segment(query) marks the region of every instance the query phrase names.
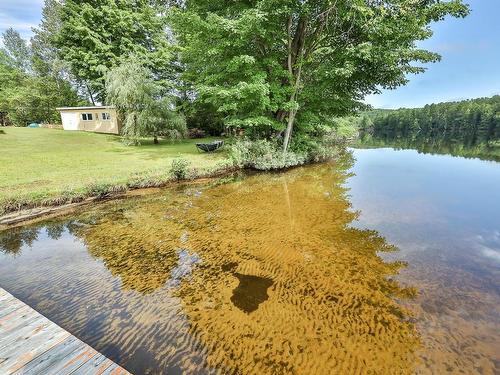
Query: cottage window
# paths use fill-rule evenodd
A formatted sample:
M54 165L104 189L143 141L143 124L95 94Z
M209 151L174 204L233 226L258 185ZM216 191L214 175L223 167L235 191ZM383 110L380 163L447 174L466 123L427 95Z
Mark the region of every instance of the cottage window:
M93 119L93 114L91 113L82 113L82 120L87 121L92 121Z
M109 120L111 119L110 114L111 113L103 112L102 115L102 120Z

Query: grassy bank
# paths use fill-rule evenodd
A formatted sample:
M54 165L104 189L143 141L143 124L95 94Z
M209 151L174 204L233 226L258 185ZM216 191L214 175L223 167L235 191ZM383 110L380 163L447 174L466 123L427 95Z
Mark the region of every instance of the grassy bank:
M159 145L154 145L151 140L144 140L140 146L124 146L118 136L81 132L71 132L53 129L3 128L4 133L0 135L0 214L23 208L71 202L91 196L101 195L113 190L118 191L136 187L160 185L172 179L170 168L174 159L181 157L189 161L191 170L196 169L196 173L205 173L216 168L224 158L224 154L220 152L211 154L199 153L194 143L205 140L187 140L176 143L161 141Z

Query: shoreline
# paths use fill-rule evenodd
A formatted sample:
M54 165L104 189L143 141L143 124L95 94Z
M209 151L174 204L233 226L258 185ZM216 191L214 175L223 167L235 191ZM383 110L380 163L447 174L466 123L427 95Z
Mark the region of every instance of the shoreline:
M124 187L122 184L114 192L115 185L110 185L108 190L102 194L78 198L74 201L67 201L59 200L58 196L51 199L52 204L38 204L34 203L33 206L10 211L0 215L0 231L28 224L34 223L38 221L68 214L81 207L95 203L106 202L112 200L123 199L134 196L154 193L164 188L178 184L195 184L204 183L213 179L226 176L245 169L232 166L218 169L211 171L200 171L192 170L193 175L184 179L178 180L173 177L159 181L152 181L149 185L147 179L140 181L136 184Z
M151 176L146 175L136 180L117 185L96 183L95 195L90 191L75 197L61 195L42 201L27 202L18 204L16 209L14 204L10 210L3 207L4 211L0 216L0 232L12 228L71 213L79 208L90 204L125 198L137 195L141 195L177 184L200 184L218 178L228 176L234 173L245 171L252 173L281 173L294 168L321 163L336 159L334 156L325 159L308 162L278 169L262 170L241 166L224 164L211 169L198 169L194 168L188 171L187 177L183 179L178 179L173 175Z

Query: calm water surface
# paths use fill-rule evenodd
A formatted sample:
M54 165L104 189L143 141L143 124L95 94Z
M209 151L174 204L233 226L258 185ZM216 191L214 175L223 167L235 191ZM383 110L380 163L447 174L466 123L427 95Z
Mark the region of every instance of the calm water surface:
M423 155L411 150L358 149L333 164L309 166L282 173L232 177L205 184L196 184L161 190L154 194L101 204L68 217L0 233L0 285L100 351L137 374L182 373L230 373L395 374L430 373L500 374L500 163L443 156Z

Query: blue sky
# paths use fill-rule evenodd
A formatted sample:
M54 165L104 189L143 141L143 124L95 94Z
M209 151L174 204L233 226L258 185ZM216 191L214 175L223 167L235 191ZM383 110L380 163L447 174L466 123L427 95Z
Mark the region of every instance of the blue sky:
M406 86L393 90L384 91L381 95L368 96L366 102L378 108L418 107L429 103L433 103L488 96L500 93L500 0L466 0L471 9L470 15L464 19L447 18L445 21L431 25L434 33L432 38L418 44L422 47L441 54L442 58L440 62L427 65L428 69L424 74L409 76L410 82Z
M418 107L430 103L479 97L500 94L500 0L465 0L471 5L472 13L465 19L447 19L443 22L433 25L434 35L431 39L420 43L421 47L440 53L442 57L441 63L429 64L426 73L410 77L410 84L395 90L385 91L381 94L367 97L366 102L378 108ZM12 26L28 39L31 35L31 28L40 22L43 0L0 0L0 33Z

